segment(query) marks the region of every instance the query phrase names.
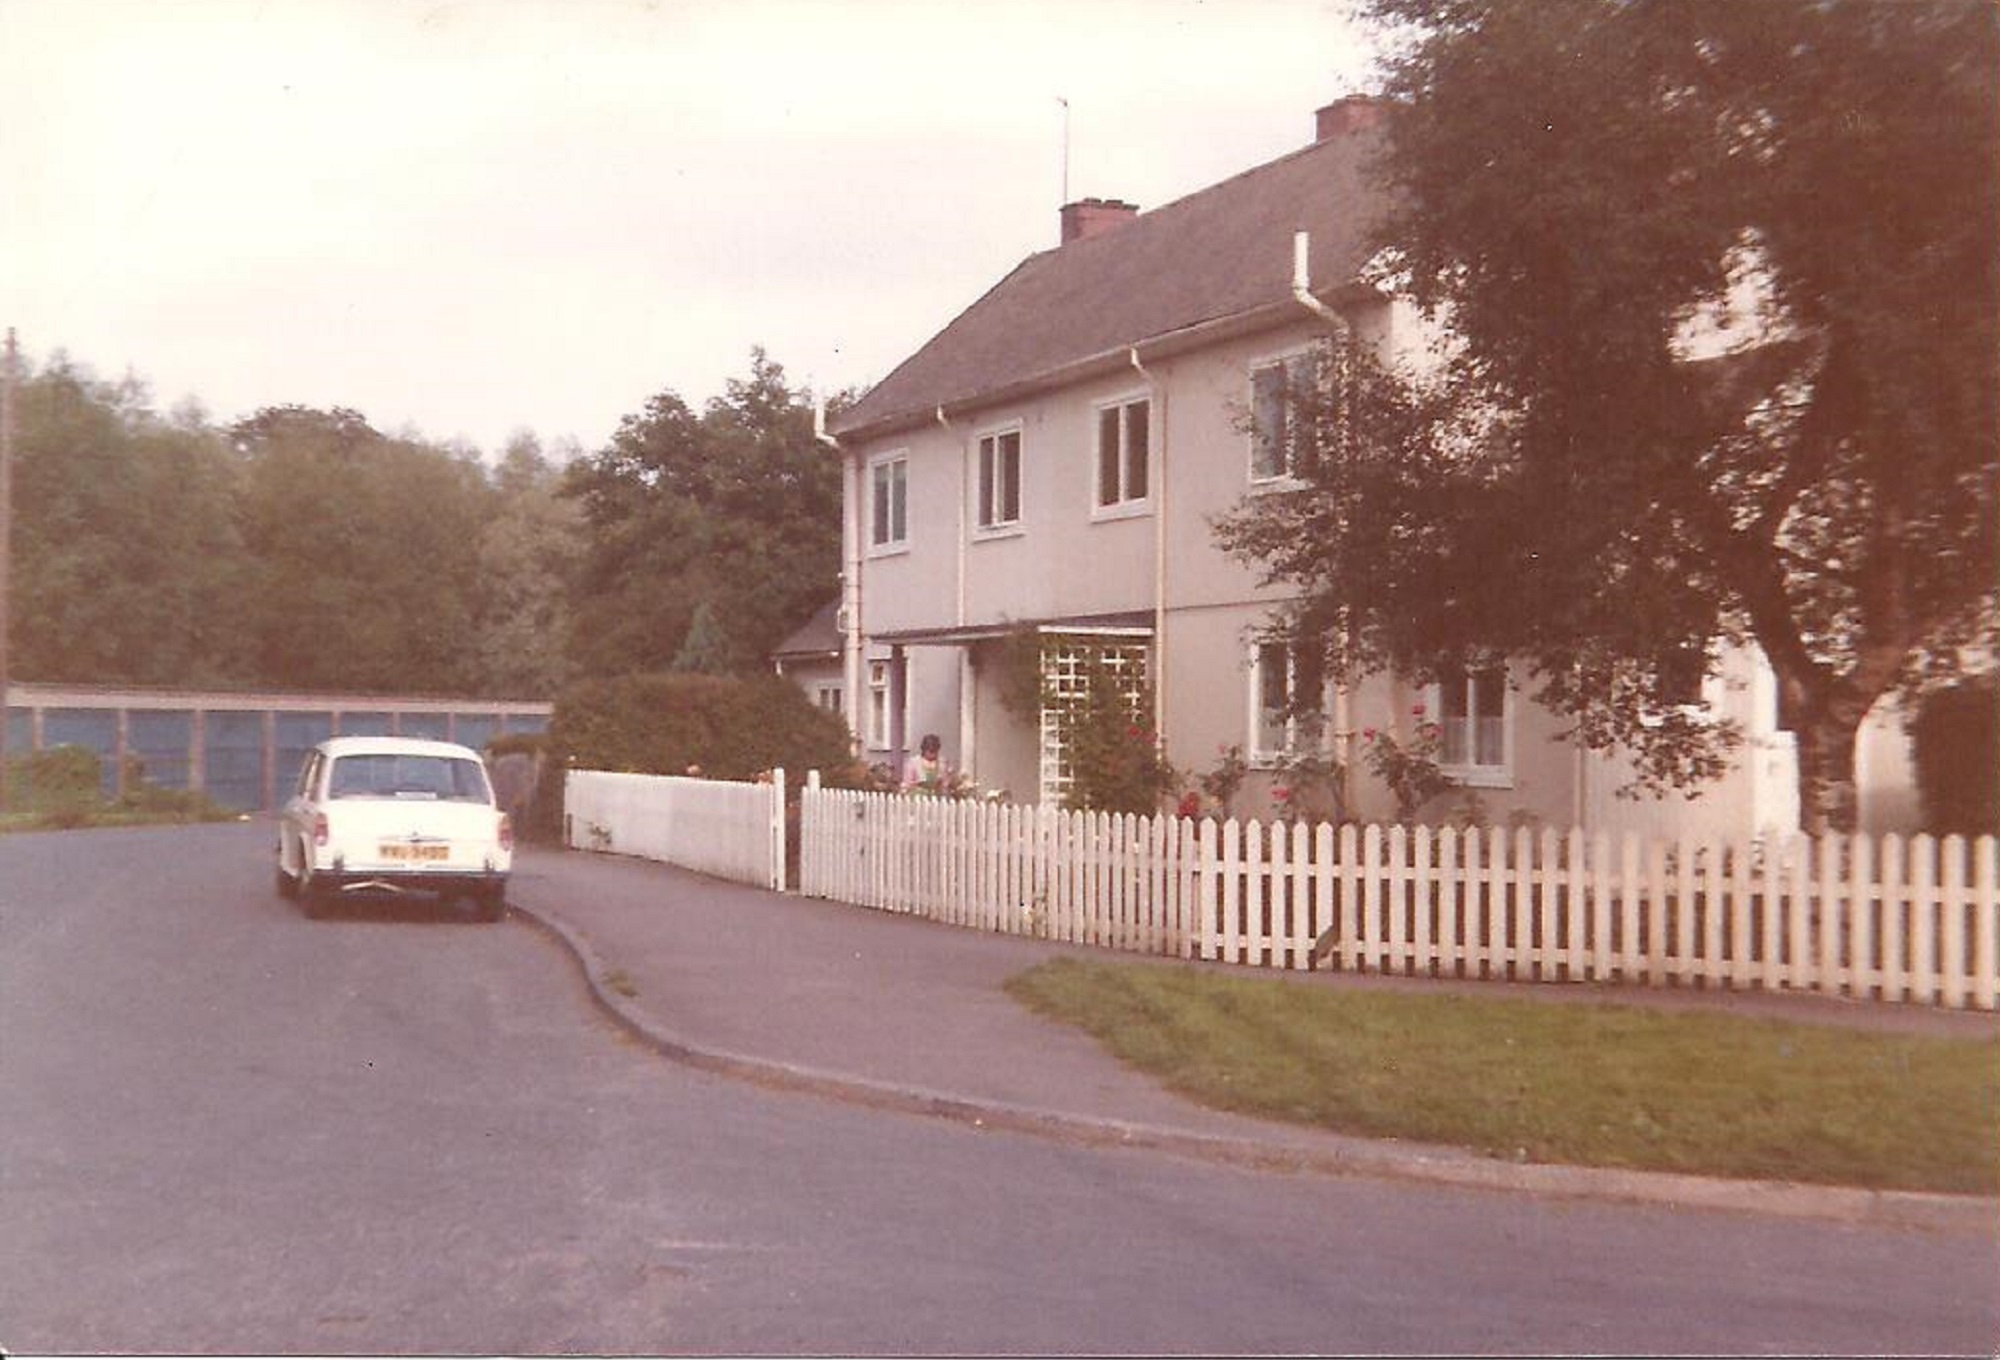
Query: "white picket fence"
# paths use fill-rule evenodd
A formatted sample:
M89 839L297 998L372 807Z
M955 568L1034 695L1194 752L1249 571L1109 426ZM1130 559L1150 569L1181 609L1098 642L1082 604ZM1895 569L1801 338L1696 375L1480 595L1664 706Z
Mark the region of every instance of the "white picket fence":
M1778 989L1987 1010L2000 1006L2000 859L1994 838L1800 837L1778 844L1668 843L1546 832L1268 825L1121 816L809 788L802 792L799 883L802 893L988 930L1167 955L1291 969L1328 968L1411 976Z
M1058 811L1052 808L820 789L809 784L801 796L799 884L800 893L980 929L1140 952L1186 955L1196 920L1198 846L1191 821Z
M568 847L629 855L672 864L735 881L782 891L786 888L785 793L784 773L779 769L768 784L593 771L569 771L565 787L564 840Z

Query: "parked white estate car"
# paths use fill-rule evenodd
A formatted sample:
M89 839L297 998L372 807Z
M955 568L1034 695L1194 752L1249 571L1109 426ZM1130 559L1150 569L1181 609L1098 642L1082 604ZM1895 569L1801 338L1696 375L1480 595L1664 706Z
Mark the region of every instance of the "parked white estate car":
M505 886L511 867L514 834L508 818L498 807L484 763L473 749L446 742L380 737L341 737L319 744L305 760L295 792L282 810L277 847L277 888L282 896L302 899L307 915L316 917L343 894L374 891L434 893L447 900L467 896L475 901L484 920L499 920L505 912Z

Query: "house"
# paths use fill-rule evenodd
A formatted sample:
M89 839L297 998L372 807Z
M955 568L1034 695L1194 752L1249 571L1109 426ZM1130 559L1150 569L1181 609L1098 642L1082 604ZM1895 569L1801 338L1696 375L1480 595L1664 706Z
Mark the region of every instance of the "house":
M1692 683L1689 701L1739 721L1748 738L1734 771L1695 802L1618 800L1620 761L1583 751L1502 672L1462 674L1422 690L1386 675L1324 698L1327 731L1305 735L1285 716L1296 671L1284 647L1259 637L1280 597L1214 544L1211 521L1249 497L1288 486L1293 436L1280 394L1342 335L1388 358L1419 353L1427 337L1416 309L1363 282L1361 250L1374 199L1363 172L1381 112L1373 101L1350 97L1318 111L1310 145L1147 213L1119 200L1086 199L1061 208L1059 245L1028 257L836 420L829 437L845 461L844 680L846 715L867 757L896 764L924 733L942 737L946 761L1020 800L1059 800L1067 779L1061 725L1050 707L1024 712L1016 670L1027 637L1045 696L1060 696L1088 666L1110 666L1150 701L1168 757L1181 770L1205 771L1238 747L1251 769L1233 809L1268 816L1283 761L1313 739L1349 766L1348 806L1362 817L1387 817L1394 801L1359 759L1367 730L1407 735L1418 720L1438 721L1452 790L1424 810L1438 818L1471 799L1493 825L1520 818L1593 829L1781 831L1798 825L1790 736L1779 729L1775 685L1755 655L1729 655Z
M840 599L836 597L825 604L804 624L780 643L771 655L776 674L800 687L818 706L836 713L845 713L843 674L843 634L839 619Z

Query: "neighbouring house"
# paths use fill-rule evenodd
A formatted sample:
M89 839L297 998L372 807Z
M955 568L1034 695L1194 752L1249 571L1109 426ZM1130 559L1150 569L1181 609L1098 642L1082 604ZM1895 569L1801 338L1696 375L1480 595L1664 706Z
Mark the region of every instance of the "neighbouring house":
M1381 109L1353 97L1320 109L1311 145L1147 213L1119 200L1085 199L1060 209L1060 245L1028 257L836 420L829 436L845 460L844 595L838 611L845 713L864 755L895 764L927 733L941 736L947 762L1021 800L1060 800L1066 783L1062 726L1051 708L1025 712L1017 673L1028 637L1043 696L1061 697L1087 666L1110 666L1150 699L1169 761L1198 774L1238 747L1251 769L1232 805L1239 815L1269 815L1279 771L1302 737L1287 715L1295 673L1285 649L1258 636L1279 597L1215 545L1210 522L1249 496L1288 485L1293 433L1280 393L1342 334L1389 357L1416 353L1428 337L1416 309L1363 282L1361 253L1374 197L1363 172ZM1471 798L1492 825L1519 818L1590 829L1737 834L1792 831L1798 820L1791 736L1780 729L1775 683L1755 654L1728 654L1690 681L1687 702L1735 719L1747 735L1733 771L1695 799L1621 800L1621 759L1584 752L1502 672L1462 674L1422 689L1385 675L1325 697L1325 752L1348 765L1348 807L1361 817L1386 818L1395 804L1361 759L1368 730L1409 736L1421 715L1442 725L1441 764L1453 787L1424 808L1426 819L1450 816ZM832 640L817 632L788 642L780 669L806 665L806 649ZM1877 765L1906 758L1898 729L1863 756Z
M843 634L839 617L840 601L837 597L829 601L772 652L771 657L776 673L799 687L820 707L845 716L843 672Z

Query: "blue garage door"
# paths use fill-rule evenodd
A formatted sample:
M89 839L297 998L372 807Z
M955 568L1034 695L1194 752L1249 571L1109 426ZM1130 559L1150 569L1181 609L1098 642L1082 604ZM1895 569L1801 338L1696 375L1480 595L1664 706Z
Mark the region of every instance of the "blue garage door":
M60 745L84 746L101 757L101 793L106 800L114 796L116 787L116 767L117 717L113 711L77 709L73 710L51 709L44 712L43 742L44 748Z
M205 790L212 799L223 806L241 810L255 810L263 805L263 714L254 712L213 712L206 716L205 769Z
M157 711L135 710L129 714L127 755L137 762L136 773L147 782L160 788L183 789L189 788L191 759L192 715L185 711Z
M274 783L274 800L281 805L295 788L306 758L312 748L332 735L332 714L328 712L311 713L281 712L275 718Z

